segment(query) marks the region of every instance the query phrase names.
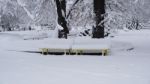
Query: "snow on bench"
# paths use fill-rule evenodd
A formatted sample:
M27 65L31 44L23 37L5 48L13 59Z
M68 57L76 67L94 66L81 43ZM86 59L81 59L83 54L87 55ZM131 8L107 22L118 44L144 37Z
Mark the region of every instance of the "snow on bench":
M91 53L102 53L103 56L107 55L109 50L110 49L108 40L102 39L83 39L79 40L75 40L74 45L72 45L72 52L81 53L81 54L84 53L88 53L86 54Z
M40 49L43 55L44 54L53 53L57 53L70 54L68 55L74 54L78 55L79 54L90 54L94 53L92 54L96 53L94 54L98 53L96 54L100 53L104 56L108 54L109 50L110 49L108 40L98 39L100 40L96 39L76 39L72 41L71 40L57 39L58 40L54 40L50 42L49 47L47 45L47 49L46 47L44 48L40 48Z
M43 54L46 53L64 53L62 54L68 53L72 45L73 41L69 39L50 39L49 42L42 45L41 44L40 50Z

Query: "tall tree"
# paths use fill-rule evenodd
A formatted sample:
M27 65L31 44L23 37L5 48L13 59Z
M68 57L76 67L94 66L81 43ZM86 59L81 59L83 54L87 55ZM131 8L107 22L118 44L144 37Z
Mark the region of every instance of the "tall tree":
M105 11L105 0L94 0L94 9L95 17L96 25L93 30L93 38L104 38L104 23L103 23Z
M63 33L65 38L67 38L67 33L68 35L69 31L67 24L66 17L66 0L55 0L57 8L58 18L58 24L62 26L63 28Z

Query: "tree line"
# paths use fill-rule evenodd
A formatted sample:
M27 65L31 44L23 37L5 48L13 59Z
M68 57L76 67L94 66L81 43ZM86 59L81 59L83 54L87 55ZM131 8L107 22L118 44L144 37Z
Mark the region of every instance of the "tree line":
M31 11L37 13L38 16L33 15L35 18L35 23L37 22L41 23L44 19L45 21L43 22L50 22L46 20L49 19L53 19L53 21L50 21L55 23L56 18L46 18L54 15L57 16L57 23L64 29L60 30L59 35L60 38L63 37L67 38L67 33L68 35L71 27L69 26L75 26L77 25L85 27L84 25L89 24L90 20L93 19L94 23L90 24L93 25L92 32L92 37L95 38L103 38L111 33L117 29L123 29L125 28L130 30L133 29L138 29L142 28L142 22L145 15L146 9L143 9L143 6L141 2L140 1L142 0L133 1L129 0L123 1L125 0L74 0L69 9L68 11L67 6L68 4L67 4L69 0L41 0L36 9L38 10ZM9 31L13 30L13 27L18 24L22 24L23 20L24 19L27 21L32 23L32 20L28 21L28 18L21 18L21 21L20 18L22 14L27 14L25 13L27 12L20 12L20 10L23 10L21 6L20 9L16 10L18 12L15 14L12 14L9 10L7 14L1 14L4 11L0 10L0 25L5 31ZM27 7L24 7L27 11L30 16L32 14ZM85 2L83 1L89 1L90 4L84 4ZM9 7L13 8L15 7L8 4ZM93 6L89 8L87 7L92 5ZM58 14L53 13L52 15L52 12L56 12ZM28 6L32 6L32 4L31 2L31 4ZM52 11L48 12L46 12L50 10ZM33 6L33 7L37 6L35 5ZM80 13L84 13L83 15ZM17 14L19 14L20 14L20 15L16 15ZM89 5L88 6L84 6L87 5ZM24 17L26 15L22 16ZM87 30L86 33L88 33ZM45 15L48 14L47 16ZM94 15L94 20L93 18ZM147 0L143 0L145 1Z

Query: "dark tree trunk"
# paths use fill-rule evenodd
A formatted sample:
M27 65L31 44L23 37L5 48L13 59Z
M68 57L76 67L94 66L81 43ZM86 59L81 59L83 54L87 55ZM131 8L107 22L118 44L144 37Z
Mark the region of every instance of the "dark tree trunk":
M66 0L60 0L62 11L63 11L65 15L64 15L66 18Z
M64 35L62 37L64 36L65 38L67 38L67 34L69 33L69 30L67 25L67 21L66 21L66 0L55 0L56 3L56 6L57 6L57 14L58 14L58 24L61 25L64 28L63 31L62 31ZM65 15L63 15L64 13ZM60 37L61 37L61 36Z
M94 0L94 9L95 17L96 25L93 29L93 38L104 38L104 23L101 22L104 20L105 8L105 0Z

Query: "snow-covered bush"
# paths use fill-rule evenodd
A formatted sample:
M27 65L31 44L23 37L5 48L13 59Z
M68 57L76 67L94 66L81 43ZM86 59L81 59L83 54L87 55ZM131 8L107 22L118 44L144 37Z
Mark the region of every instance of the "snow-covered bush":
M104 23L105 21L105 29L106 33L109 33L116 32L116 30L121 29L130 29L130 30L134 29L138 29L142 28L142 25L141 25L144 21L146 16L148 18L146 14L146 9L144 9L145 2L150 2L147 0L125 0L127 1L121 0L106 0L106 13Z

